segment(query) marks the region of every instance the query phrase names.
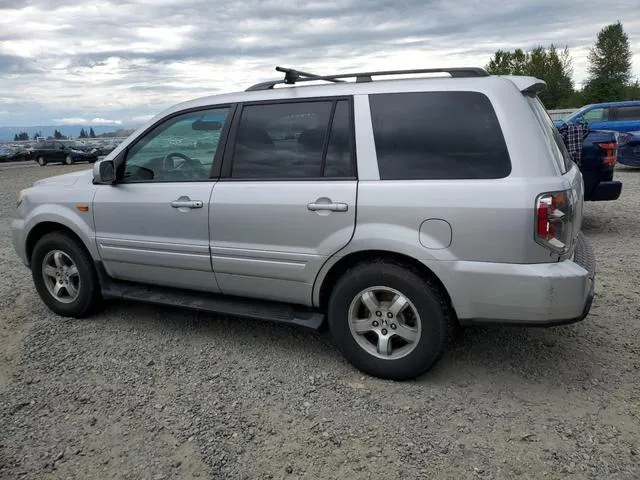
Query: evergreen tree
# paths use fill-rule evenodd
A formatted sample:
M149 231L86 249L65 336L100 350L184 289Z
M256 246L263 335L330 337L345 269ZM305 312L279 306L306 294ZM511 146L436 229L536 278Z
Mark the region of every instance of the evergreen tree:
M623 31L623 25L619 22L606 26L598 33L596 43L589 53L589 64L588 71L590 76L584 89L585 99L590 103L595 103L607 101L617 101L624 100L631 80L632 64L632 55L627 34Z

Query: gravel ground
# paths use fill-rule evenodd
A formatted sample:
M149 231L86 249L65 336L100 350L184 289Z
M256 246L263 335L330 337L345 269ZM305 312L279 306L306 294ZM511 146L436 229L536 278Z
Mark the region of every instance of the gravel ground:
M0 478L59 479L288 478L432 478L455 479L551 478L640 479L640 347L636 338L640 321L640 251L640 170L620 169L617 175L625 184L620 201L585 205L584 231L596 249L598 264L598 295L588 319L576 325L546 329L504 328L467 328L437 366L417 381L400 383L363 377L342 358L327 335L255 321L133 304L113 303L103 313L83 321L60 318L49 312L37 298L28 270L16 259L10 241L10 221L18 191L39 178L85 167L0 168Z

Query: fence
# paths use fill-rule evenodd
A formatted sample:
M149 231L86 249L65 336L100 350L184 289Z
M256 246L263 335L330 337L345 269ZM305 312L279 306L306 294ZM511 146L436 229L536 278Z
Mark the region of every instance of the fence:
M577 110L575 109L557 109L555 110L548 110L548 112L552 120L556 121L557 120L563 120L569 116L571 114Z

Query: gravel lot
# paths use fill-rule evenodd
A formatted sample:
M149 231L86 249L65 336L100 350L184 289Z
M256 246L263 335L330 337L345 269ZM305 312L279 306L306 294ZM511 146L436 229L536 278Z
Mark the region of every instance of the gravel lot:
M317 333L255 321L134 304L112 303L103 313L83 321L55 317L37 298L29 273L15 256L10 239L10 223L18 191L40 178L88 166L0 167L0 479L334 478L338 479L397 478L551 478L640 479L640 281L640 170L620 168L617 176L625 183L620 201L585 205L584 231L595 247L598 263L597 297L590 316L579 324L548 329L467 328L434 370L414 382L398 383L363 377L344 360L333 345L327 332Z

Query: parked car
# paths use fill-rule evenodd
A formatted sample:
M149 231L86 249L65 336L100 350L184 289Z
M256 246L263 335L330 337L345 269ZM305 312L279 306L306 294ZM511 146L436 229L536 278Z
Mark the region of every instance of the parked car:
M640 130L640 100L634 101L612 102L586 105L575 112L565 119L564 122L569 123L584 121L588 123L591 129L596 130L609 130L621 132L628 132ZM559 126L562 120L558 120L555 125Z
M625 135L624 140L620 142L618 157L618 161L619 163L627 166L640 167L640 131L636 131L634 132L629 132Z
M0 162L5 162L24 161L30 158L30 152L29 148L23 147L8 146L4 145L0 145Z
M319 78L329 85L297 86L318 77L285 68L285 79L256 84L245 92L201 98L174 106L148 122L90 170L40 180L20 193L12 234L16 252L31 271L40 298L55 314L82 318L96 310L102 298L144 301L319 328L326 319L338 348L357 368L371 375L400 380L415 377L430 368L442 355L451 332L457 325L496 324L548 326L584 320L594 296L595 264L591 247L580 231L583 207L583 179L537 95L546 85L534 77L497 77L475 67L332 75ZM452 77L371 80L389 74L416 74L446 72ZM295 86L273 89L283 83Z
M613 179L615 166L619 157L618 152L618 132L597 130L591 130L584 140L583 144L580 167L584 182L584 199L588 201L607 201L619 199L622 188L622 182Z
M71 147L59 141L45 141L34 144L30 154L32 159L34 159L39 165L44 166L49 163L55 163L59 162L69 165L79 162L86 162L93 163L99 158L95 151L85 152Z

